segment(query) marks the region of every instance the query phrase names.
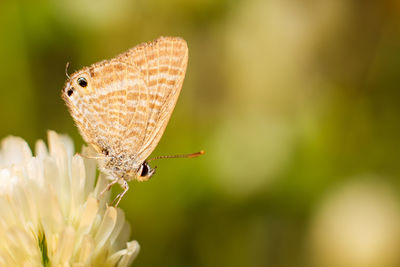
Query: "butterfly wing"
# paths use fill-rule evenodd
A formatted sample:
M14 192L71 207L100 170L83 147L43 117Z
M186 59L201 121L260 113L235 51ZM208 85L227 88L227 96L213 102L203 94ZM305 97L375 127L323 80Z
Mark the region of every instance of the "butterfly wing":
M188 58L188 50L186 42L183 39L175 37L161 37L154 41L139 45L116 58L120 61L133 64L138 67L143 76L148 92L147 98L148 112L144 135L140 136L141 140L141 145L137 147L136 157L139 162L143 162L151 153L158 143L166 127L173 110L176 104L183 82L185 76ZM129 146L130 140L125 138L125 145ZM130 123L135 127L135 120Z
M99 153L119 155L125 154L134 160L134 165L142 163L151 153L160 140L177 101L182 85L186 70L188 57L188 50L186 42L182 38L162 37L152 42L139 45L111 60L100 62L74 73L66 83L62 95L82 135L86 142L92 144ZM88 83L85 87L80 86L78 80L83 77Z
M131 153L133 152L128 150L132 147L138 148L145 134L145 125L148 120L149 115L148 100L148 91L144 81L143 75L137 67L131 64L114 59L109 61L103 61L81 70L73 74L67 82L64 88L62 96L69 108L71 114L78 127L81 134L86 142L93 145L98 153L118 155ZM131 143L129 149L121 143L128 138ZM88 83L83 88L78 81L83 78Z

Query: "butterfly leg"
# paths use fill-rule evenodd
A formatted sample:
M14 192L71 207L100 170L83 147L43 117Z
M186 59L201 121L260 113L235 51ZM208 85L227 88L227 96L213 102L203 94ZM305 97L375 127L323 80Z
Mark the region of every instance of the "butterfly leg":
M123 181L121 185L124 190L122 193L118 194L116 198L115 198L111 204L114 204L112 203L116 202L115 207L117 207L122 198L126 193L129 189L129 188L128 184L126 180L123 180Z
M109 183L107 185L103 191L99 194L99 198L101 198L103 195L104 194L111 189L112 186L117 183L119 179L117 178L115 179Z

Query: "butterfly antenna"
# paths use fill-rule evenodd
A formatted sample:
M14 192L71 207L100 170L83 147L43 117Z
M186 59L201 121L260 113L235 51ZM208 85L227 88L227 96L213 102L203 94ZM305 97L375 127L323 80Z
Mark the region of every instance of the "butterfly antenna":
M187 154L170 155L166 156L159 156L152 158L146 161L149 162L155 160L161 159L174 158L194 158L202 155L205 154L205 151L201 150L201 151L195 153Z
M68 62L67 61L65 69L65 73L68 79L70 79L70 77L68 73L68 68L70 63Z

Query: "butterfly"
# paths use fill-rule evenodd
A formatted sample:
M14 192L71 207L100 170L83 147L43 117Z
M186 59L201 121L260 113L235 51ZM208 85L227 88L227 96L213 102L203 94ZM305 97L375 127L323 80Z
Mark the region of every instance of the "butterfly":
M114 184L119 183L124 190L116 199L118 204L122 197L129 190L128 181L135 179L139 181L147 181L156 171L149 166L147 159L157 145L166 127L175 106L181 90L185 75L188 61L188 49L186 41L178 37L161 37L156 40L138 45L110 60L105 60L83 68L69 76L62 91L62 96L84 140L94 148L99 164L99 169L112 180L107 186L102 193L109 190ZM186 155L192 158L202 152Z

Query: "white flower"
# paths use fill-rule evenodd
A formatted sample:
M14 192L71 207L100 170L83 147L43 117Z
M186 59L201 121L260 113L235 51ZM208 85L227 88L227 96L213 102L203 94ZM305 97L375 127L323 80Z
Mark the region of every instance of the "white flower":
M130 225L125 221L123 210L107 206L108 194L97 200L97 195L108 184L104 176L100 175L96 183L96 163L92 160L84 159L78 155L73 156L73 143L69 138L58 135L54 132L48 132L49 152L43 141L38 141L36 145L36 153L34 157L29 147L25 141L16 137L8 137L1 142L0 159L0 266L129 266L139 252L139 244L135 241L128 242L130 231Z

